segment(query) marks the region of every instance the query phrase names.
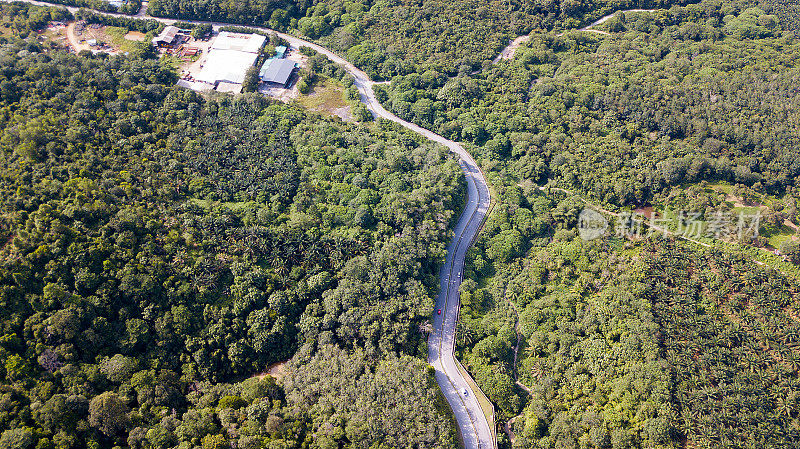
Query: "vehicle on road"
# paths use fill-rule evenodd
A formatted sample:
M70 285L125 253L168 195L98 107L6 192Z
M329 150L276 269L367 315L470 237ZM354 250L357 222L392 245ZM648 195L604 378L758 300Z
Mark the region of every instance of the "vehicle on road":
M441 311L442 313L441 309L437 309L437 315L441 315Z
M464 395L464 396L468 396L468 390L467 388L463 388L462 391Z

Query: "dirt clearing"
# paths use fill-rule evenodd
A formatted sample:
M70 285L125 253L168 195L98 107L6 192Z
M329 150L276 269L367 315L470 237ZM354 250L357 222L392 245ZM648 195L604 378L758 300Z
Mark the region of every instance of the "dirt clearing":
M500 53L493 61L494 64L501 60L513 59L516 51L522 44L530 40L530 35L523 35L525 36L520 36L513 40L507 47L503 49Z
M83 22L71 22L66 29L66 34L70 45L76 53L85 50L91 51L93 53L97 53L101 52L111 54L117 54L118 48L111 47L112 38L106 34L105 27L97 24L87 24Z
M344 86L337 82L332 80L320 77L307 95L300 95L296 98L297 102L307 109L339 117L347 121L355 121L350 107L345 100L345 91Z
M137 31L131 31L124 35L125 40L141 42L145 40L145 34Z
M288 362L288 360L279 362L273 364L269 366L265 372L256 375L257 378L262 379L268 375L278 380L283 377L286 373L286 365Z

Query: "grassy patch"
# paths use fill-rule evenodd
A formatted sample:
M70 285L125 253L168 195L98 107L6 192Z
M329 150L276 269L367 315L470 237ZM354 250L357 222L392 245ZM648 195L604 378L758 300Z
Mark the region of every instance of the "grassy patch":
M732 243L728 243L716 241L714 246L725 251L736 253L740 252L757 262L761 262L766 266L774 269L788 276L794 277L795 279L800 280L800 267L797 266L785 260L780 256L774 254L766 250L754 247Z
M782 243L795 235L795 231L791 228L782 224L778 226L770 226L766 225L761 227L759 233L768 240L769 245L774 248L779 248Z
M760 211L760 207L736 207L732 209L733 214L737 216L740 214L751 215L758 213Z
M727 194L731 194L733 190L733 186L725 182L719 182L721 183L708 184L708 187L715 191L720 192Z
M103 30L110 40L113 47L118 48L121 53L134 51L138 42L125 39L125 35L130 31L126 28L109 26Z
M345 96L345 89L342 84L328 78L320 77L307 95L301 95L297 98L297 102L302 106L310 110L327 113L331 115L337 110L348 106Z
M794 234L793 230L789 229L790 233L782 233L774 234L768 237L767 237L769 245L774 248L780 248L781 244L785 241L790 239Z
M213 201L195 198L192 198L188 200L194 204L208 210L215 208L223 208L228 209L234 212L241 212L250 209L258 209L258 204L252 201L244 202L225 202Z

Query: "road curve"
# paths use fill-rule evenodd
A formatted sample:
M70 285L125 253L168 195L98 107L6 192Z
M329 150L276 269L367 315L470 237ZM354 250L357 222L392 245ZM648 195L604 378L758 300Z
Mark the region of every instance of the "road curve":
M436 380L453 411L466 449L492 449L496 447L492 430L481 408L476 395L458 369L454 354L455 337L460 305L459 288L463 278L463 269L467 251L475 239L488 212L491 199L487 182L478 165L467 151L459 144L396 116L384 108L377 99L373 90L374 83L366 73L335 53L317 44L267 28L248 26L253 29L273 33L284 39L294 48L309 47L326 56L334 62L344 67L353 77L362 102L374 116L393 121L430 140L445 146L459 158L459 164L466 177L468 191L465 207L456 225L453 238L448 247L446 260L440 271L440 292L436 300L436 310L442 310L441 315L433 313L433 329L428 342L429 352L428 361L435 369ZM177 20L148 16L141 11L135 16L93 11L98 14L138 19L154 20L171 25ZM238 24L218 22L182 20L194 24L210 24L216 29L227 25L242 26ZM66 6L33 0L19 0L42 6L64 7ZM78 11L76 7L65 7L74 13ZM15 0L0 0L7 3Z

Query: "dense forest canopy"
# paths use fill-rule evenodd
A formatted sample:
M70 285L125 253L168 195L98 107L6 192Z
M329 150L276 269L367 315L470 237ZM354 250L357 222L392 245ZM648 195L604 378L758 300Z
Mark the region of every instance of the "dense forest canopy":
M587 242L577 236L574 226L583 203L572 195L548 195L536 189L509 185L499 190L498 205L471 254L461 291L462 311L457 340L461 359L496 406L500 423L508 423L510 433L499 429L501 446L520 448L576 447L605 448L657 447L796 447L800 442L798 427L798 343L800 293L798 279L755 264L748 255L698 248L692 244L660 238L641 242L607 238Z
M790 30L800 34L800 4L790 0L763 0L757 5L769 13L777 15L782 25L786 30Z
M673 187L705 180L734 182L775 194L795 186L800 168L796 84L800 46L792 34L783 32L776 17L756 8L742 8L707 0L700 4L649 13L623 13L604 25L612 34L581 32L536 35L518 51L514 60L493 65L479 74L447 78L435 73L396 77L384 97L394 113L455 139L475 143L477 152L505 176L542 184L547 182L586 193L600 201L618 206L645 204Z
M432 311L438 265L443 258L447 231L464 191L458 166L447 152L388 122L347 124L253 95L207 98L173 86L177 77L169 64L132 57L71 55L38 43L33 32L29 40L6 36L0 47L0 311L0 384L0 447L267 447L321 447L391 441L400 446L455 447L452 427L424 363L425 335L420 329ZM2 4L3 12L35 22L51 10ZM260 380L250 377L297 354L279 385L269 375ZM405 428L374 426L374 416L403 412ZM351 407L334 410L307 406L333 394ZM362 387L335 388L356 378ZM336 357L347 369L328 365Z
M21 5L0 5L9 25L0 41L0 376L0 447L260 448L457 447L449 412L424 362L426 325L449 230L465 191L457 163L443 150L387 122L346 124L253 95L208 97L175 88L176 73L144 50L128 57L72 56L35 40L35 31L66 13ZM380 100L397 115L467 145L491 180L496 202L465 268L457 354L496 407L501 447L531 448L728 447L796 447L800 444L798 270L778 271L753 261L765 251L712 241L709 249L669 238L582 240L574 229L587 200L617 211L648 205L710 214L749 207L766 212L767 228L795 225L800 191L797 6L786 0L453 2L409 1L232 2L184 0L152 0L151 15L267 26L308 36L343 54L376 79L392 80L376 88ZM491 61L510 38L531 32L512 60ZM591 31L574 31L617 9L663 9L621 13ZM791 237L780 246L789 260L800 264L800 244ZM259 373L287 358L280 379ZM311 53L311 65L336 70ZM750 235L740 243L766 244Z
M517 0L481 2L470 0L455 2L436 0L415 1L401 0L340 0L259 2L251 1L234 2L187 0L151 0L147 12L156 16L234 22L296 32L320 42L341 53L376 79L389 79L394 76L436 70L450 75L472 71L491 59L513 38L536 29L570 28L591 22L618 9L668 7L673 4L686 4L689 0L601 0L583 1L563 0L523 2Z
M107 12L134 15L139 12L142 6L142 0L123 0L119 7L106 0L51 0L46 3L51 3L83 8Z

